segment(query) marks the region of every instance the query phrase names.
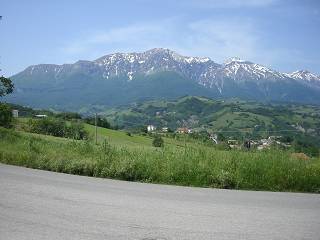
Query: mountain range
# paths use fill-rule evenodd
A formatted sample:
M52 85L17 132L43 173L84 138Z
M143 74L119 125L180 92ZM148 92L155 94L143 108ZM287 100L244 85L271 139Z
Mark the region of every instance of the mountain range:
M107 55L92 61L79 61L72 64L57 65L53 64L42 64L31 66L11 77L16 87L15 93L7 97L7 101L39 108L51 108L59 110L86 111L94 107L100 109L112 106L118 106L140 101L156 99L173 99L187 95L202 96L221 99L234 98L263 101L272 101L320 104L320 77L305 70L297 71L290 73L282 73L252 62L235 58L231 58L221 64L215 62L207 57L193 57L183 56L168 49L156 48L140 53L116 53Z

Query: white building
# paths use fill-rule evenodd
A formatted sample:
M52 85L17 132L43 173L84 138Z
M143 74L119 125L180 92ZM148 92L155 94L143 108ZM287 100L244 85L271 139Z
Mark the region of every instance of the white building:
M12 115L14 118L18 118L19 114L19 111L17 110L12 110Z
M157 128L153 125L148 125L147 127L147 131L150 132L157 130L155 129Z
M168 127L163 127L162 130L162 132L168 132Z
M38 115L34 115L34 117L39 118L46 118L47 116L48 115L40 114L36 114Z

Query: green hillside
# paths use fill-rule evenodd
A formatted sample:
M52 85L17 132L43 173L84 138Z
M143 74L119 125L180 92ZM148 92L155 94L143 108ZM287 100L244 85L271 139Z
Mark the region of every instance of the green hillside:
M128 133L124 131L114 130L98 127L98 143L102 145L104 141L106 141L113 146L120 147L137 148L152 149L156 149L152 145L153 137L148 135L144 136L140 134L132 134L128 135ZM176 138L163 137L166 147L171 148L177 148L184 147L184 145L189 146L196 144L189 140L185 142ZM94 141L95 132L95 128L93 125L85 124L85 129L90 133L92 141ZM195 145L204 145L199 142Z
M97 144L103 144L106 142L112 146L117 147L123 147L133 149L145 149L152 150L157 149L152 146L153 136L151 135L132 134L128 134L128 132L119 130L114 130L101 127L97 127ZM28 122L31 118L27 117L18 118L15 122L15 127L20 133L20 134L28 136L28 135L37 137L43 139L58 142L75 141L66 138L56 137L55 136L32 133L27 131L28 127ZM187 138L177 138L167 137L163 136L164 143L167 148L178 148L198 145L204 147L201 142L196 142L191 139ZM88 141L91 143L95 143L95 126L88 124L84 123L85 130L89 133L89 137Z
M73 72L60 75L58 79L53 75L43 73L35 76L26 76L23 72L12 77L14 83L16 87L15 93L6 97L7 101L38 108L52 109L66 111L74 111L89 114L100 109L106 109L111 106L119 106L130 103L140 101L145 101L153 99L174 99L186 95L194 95L217 96L217 94L191 80L186 78L175 72L159 72L151 74L147 76L137 75L133 81L128 82L127 76L120 76L111 78L107 80L101 77L95 75L91 76L83 72Z
M164 127L168 127L174 130L179 127L185 126L191 128L195 131L200 131L204 130L222 133L227 136L241 138L245 136L253 138L257 138L266 137L271 135L296 136L307 138L311 141L320 142L320 106L292 104L284 104L270 103L266 104L250 101L230 100L228 101L208 99L203 97L183 97L176 101L151 101L115 109L111 109L102 113L114 124L118 125L123 128L129 129L148 124L156 125L159 128Z

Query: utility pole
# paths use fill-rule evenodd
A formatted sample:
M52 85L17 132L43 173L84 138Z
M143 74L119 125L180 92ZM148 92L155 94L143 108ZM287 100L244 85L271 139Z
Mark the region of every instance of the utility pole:
M95 143L97 146L97 113L95 113Z

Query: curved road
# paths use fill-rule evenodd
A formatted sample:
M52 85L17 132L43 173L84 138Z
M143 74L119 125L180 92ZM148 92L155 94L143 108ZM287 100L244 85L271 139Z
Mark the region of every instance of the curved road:
M312 194L257 192L180 187L137 183L84 177L29 169L0 164L0 239L42 239L141 239L147 240L158 239L265 239L269 240L274 239L288 240L299 239L320 239L320 195Z

